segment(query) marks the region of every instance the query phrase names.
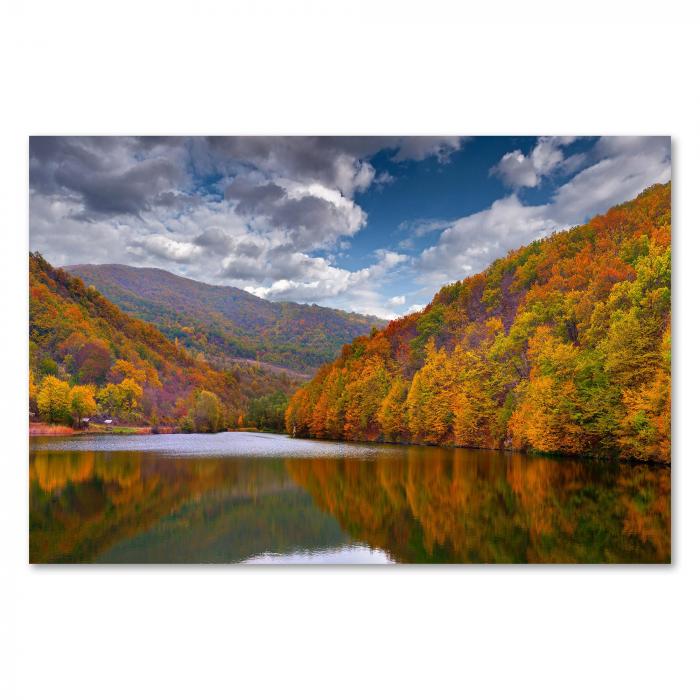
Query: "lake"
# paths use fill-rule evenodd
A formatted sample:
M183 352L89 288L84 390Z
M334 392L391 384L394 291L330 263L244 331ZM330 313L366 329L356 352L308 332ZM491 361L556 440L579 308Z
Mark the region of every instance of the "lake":
M51 437L30 439L29 544L31 562L369 564L408 563L520 563L671 562L671 467L555 458L481 450L359 444L298 440L277 434L223 433L214 435L168 435Z

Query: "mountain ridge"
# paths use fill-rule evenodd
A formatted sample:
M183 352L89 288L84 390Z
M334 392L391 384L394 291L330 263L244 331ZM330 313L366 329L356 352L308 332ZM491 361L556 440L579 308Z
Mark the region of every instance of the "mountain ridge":
M307 374L333 358L343 344L375 327L383 327L387 322L379 318L322 306L264 300L234 286L203 283L158 268L108 264L104 265L70 265L63 268L101 292L126 312L154 324L171 340L176 339L193 352L200 352L219 367L232 360L254 359Z

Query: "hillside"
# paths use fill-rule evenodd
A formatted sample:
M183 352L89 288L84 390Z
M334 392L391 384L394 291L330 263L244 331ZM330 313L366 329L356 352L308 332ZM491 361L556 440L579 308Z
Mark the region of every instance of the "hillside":
M671 300L671 184L652 186L635 199L568 231L560 232L510 253L481 273L442 288L423 311L392 322L383 330L354 340L293 397L286 415L287 430L297 436L364 441L406 442L594 455L670 462Z
M170 339L176 339L188 349L202 353L218 366L234 358L252 358L290 369L308 373L334 358L344 343L370 331L373 326L380 328L387 323L380 319L323 307L286 302L270 302L233 287L208 285L155 268L138 268L122 265L74 265L65 269L97 289L124 311L155 325Z
M195 357L178 343L167 338L151 324L127 315L93 288L86 287L80 279L53 267L35 252L29 258L30 315L29 320L30 364L30 399L33 409L52 422L66 422L72 415L78 422L82 416L101 414L136 422L150 420L163 424L181 423L189 415L206 424L206 429L216 429L235 424L253 398L276 392L290 393L299 382L285 373L267 371L254 365L230 365L226 371L217 370L200 357Z

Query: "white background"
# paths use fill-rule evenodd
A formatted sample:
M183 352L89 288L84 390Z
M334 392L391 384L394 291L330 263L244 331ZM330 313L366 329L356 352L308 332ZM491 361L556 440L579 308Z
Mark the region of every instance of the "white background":
M419 698L699 698L698 637L700 466L696 453L698 382L698 216L699 195L698 24L685 2L488 2L477 6L439 1L386 3L357 0L350 2L69 2L4 3L0 18L0 153L2 353L1 539L0 695L6 698L412 697ZM451 567L383 569L246 569L239 567L29 567L27 561L26 335L27 331L27 138L29 134L126 134L672 134L674 141L674 366L673 566L666 567Z

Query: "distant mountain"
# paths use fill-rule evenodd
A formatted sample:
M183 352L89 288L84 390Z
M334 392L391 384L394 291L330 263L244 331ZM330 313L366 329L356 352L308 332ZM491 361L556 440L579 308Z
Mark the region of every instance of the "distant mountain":
M176 424L184 418L193 395L204 389L217 395L223 406L223 427L235 425L237 419L246 409L251 399L275 392L290 393L299 383L299 379L285 372L273 371L256 363L233 363L224 371L211 366L204 358L194 356L175 340L168 339L153 325L126 314L96 290L60 268L54 268L38 253L29 253L29 347L31 380L38 385L47 377L54 377L71 385L82 384L98 391L109 385L113 386L127 377L135 379L143 395L129 415L131 422L143 423L155 411L161 424ZM101 409L117 416L117 408Z
M292 397L287 414L287 429L297 436L366 441L405 442L608 456L669 462L671 448L671 184L651 186L634 200L616 207L582 225L531 243L492 263L485 271L442 288L423 311L393 321L382 331L357 339Z
M170 339L175 339L192 351L199 352L219 366L232 359L249 358L303 372L310 372L334 358L342 346L357 336L368 333L372 327L382 328L387 323L381 319L319 306L284 302L269 302L232 286L215 286L188 279L157 268L142 268L116 265L75 265L64 268L102 293L125 312L154 324Z

